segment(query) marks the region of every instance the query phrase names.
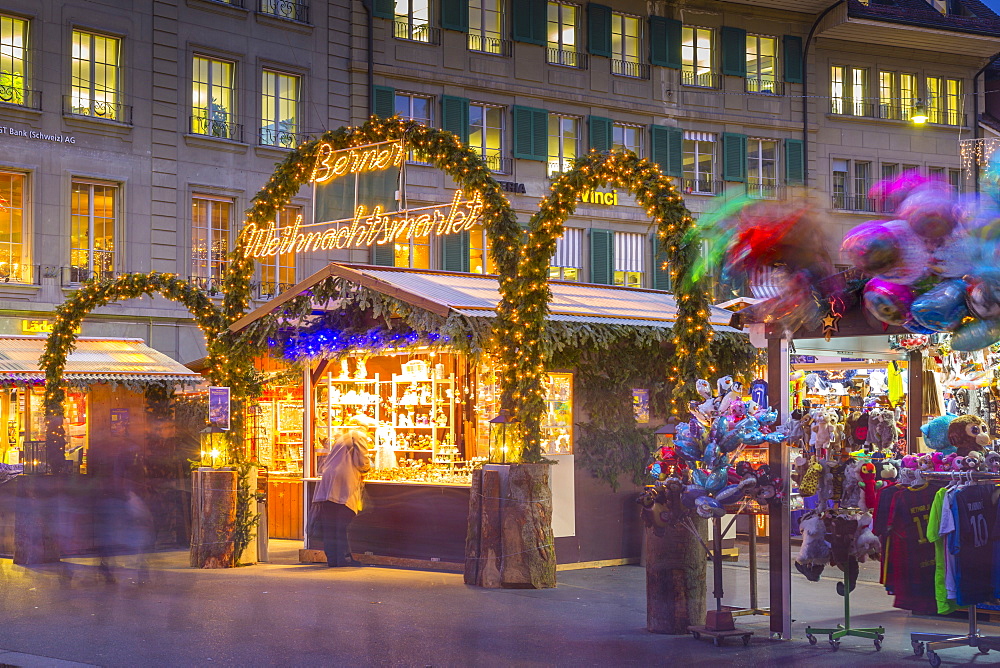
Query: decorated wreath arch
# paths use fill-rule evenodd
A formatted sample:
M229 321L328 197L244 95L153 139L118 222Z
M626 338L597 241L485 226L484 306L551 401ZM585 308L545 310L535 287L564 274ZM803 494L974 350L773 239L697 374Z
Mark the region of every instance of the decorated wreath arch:
M545 346L548 305L551 294L547 286L549 263L555 252L557 240L564 234L564 222L573 214L581 193L611 184L629 192L646 211L657 228L659 243L672 283L676 287L677 315L672 334L673 360L666 369L667 381L672 385L671 412L677 415L679 402L696 397L695 380L713 373L711 343L714 336L709 321L711 302L705 284L687 280L698 249L684 239L694 222L671 178L663 175L656 163L638 157L630 150L601 153L593 152L574 161L572 168L553 180L550 193L540 204L529 224L527 241L517 269L517 298L512 316L514 327L509 338L499 341L502 356L508 358L515 353L522 358L521 368L506 368L509 383L520 406L520 417L524 425L524 459L530 461L541 458L541 419L544 413L542 386L548 353Z

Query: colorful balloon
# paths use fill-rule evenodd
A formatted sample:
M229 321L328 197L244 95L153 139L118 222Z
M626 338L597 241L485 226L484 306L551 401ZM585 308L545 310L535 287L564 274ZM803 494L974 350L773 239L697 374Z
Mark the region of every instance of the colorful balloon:
M921 237L929 239L940 239L951 233L958 223L957 214L953 195L949 186L942 183L930 183L922 187L918 188L903 201L898 210L900 217L906 219L913 231Z
M910 308L913 318L916 322L937 332L948 332L957 329L968 314L965 298L966 290L966 283L959 279L953 279L942 283L924 293L914 300Z
M964 277L967 284L966 300L969 311L975 316L983 320L992 320L1000 318L1000 276L995 272L979 272L975 275L971 275Z
M911 307L914 301L914 291L906 285L887 281L881 278L873 278L865 285L863 298L865 307L875 318L884 323L895 325L901 325L909 319Z
M1000 319L992 320L976 320L960 327L952 333L951 346L953 350L970 352L982 349L1000 341Z
M885 225L885 221L873 220L861 224L851 230L844 238L841 249L855 267L860 271L869 275L874 275L897 266L902 257L902 251L896 237Z

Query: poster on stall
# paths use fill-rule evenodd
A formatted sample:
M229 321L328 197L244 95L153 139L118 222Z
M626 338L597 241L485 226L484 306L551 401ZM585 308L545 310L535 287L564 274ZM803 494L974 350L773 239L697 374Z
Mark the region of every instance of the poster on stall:
M230 387L209 387L209 424L226 430L230 429Z
M128 408L112 408L110 411L110 431L112 436L127 436L129 424L130 416Z
M646 389L632 389L634 415L638 424L644 424L649 422L649 391Z

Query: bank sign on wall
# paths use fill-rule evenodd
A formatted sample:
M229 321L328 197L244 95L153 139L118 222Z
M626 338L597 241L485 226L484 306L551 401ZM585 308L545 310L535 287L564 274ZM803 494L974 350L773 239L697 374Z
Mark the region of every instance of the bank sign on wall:
M459 189L450 203L410 209L399 209L400 174L408 153L402 142L391 141L335 151L329 143L319 144L315 165L310 179L314 187L315 222L304 224L301 215L288 227L279 230L273 221L260 227L249 222L244 233L244 252L248 257L261 258L291 253L304 253L400 243L407 244L413 239L459 233L470 229L479 222L484 204L478 194L467 200Z

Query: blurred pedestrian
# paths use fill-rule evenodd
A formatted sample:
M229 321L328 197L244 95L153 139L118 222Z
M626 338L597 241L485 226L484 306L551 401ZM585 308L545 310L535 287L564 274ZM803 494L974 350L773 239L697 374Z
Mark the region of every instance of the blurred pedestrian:
M347 529L362 506L363 474L370 469L368 454L369 439L362 431L351 430L340 434L335 440L320 464L320 479L313 497L313 502L318 504L318 523L321 531L324 550L329 567L358 565L349 552Z

